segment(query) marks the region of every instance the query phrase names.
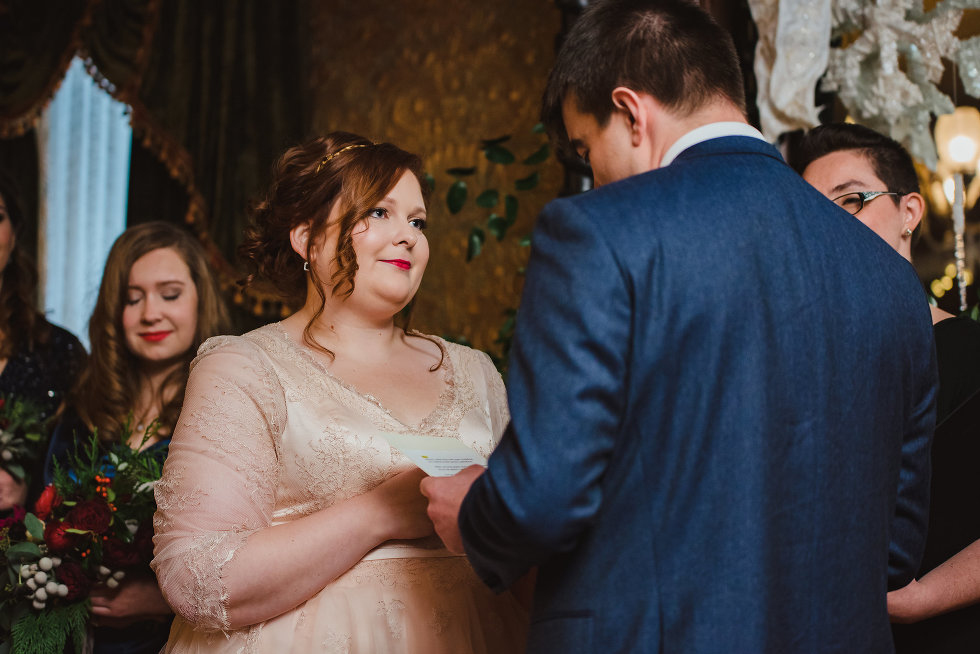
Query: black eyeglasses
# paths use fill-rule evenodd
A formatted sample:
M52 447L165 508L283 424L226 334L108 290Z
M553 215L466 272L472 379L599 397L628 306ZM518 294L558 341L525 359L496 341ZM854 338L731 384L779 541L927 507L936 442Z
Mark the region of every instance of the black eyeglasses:
M908 195L903 193L884 191L859 191L844 194L831 200L836 204L852 215L856 215L864 208L865 204L876 198L884 195L901 196Z

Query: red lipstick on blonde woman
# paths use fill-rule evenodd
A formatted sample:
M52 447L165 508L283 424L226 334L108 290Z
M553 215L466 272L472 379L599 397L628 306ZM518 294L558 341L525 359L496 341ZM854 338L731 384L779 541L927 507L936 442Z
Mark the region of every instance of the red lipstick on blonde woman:
M139 333L140 337L147 341L154 342L158 342L164 340L172 331L159 331L157 332L149 332Z
M397 259L393 260L382 260L383 262L388 263L400 268L400 269L407 270L411 268L411 263L406 260Z

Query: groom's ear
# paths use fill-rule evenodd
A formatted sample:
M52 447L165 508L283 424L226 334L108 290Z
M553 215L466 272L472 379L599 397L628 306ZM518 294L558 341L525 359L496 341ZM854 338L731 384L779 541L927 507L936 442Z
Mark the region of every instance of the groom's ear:
M611 99L615 108L619 113L623 120L627 121L631 136L632 145L637 146L642 140L642 136L646 129L649 120L648 109L642 97L635 91L625 86L615 87L611 94Z
M290 231L290 243L292 248L304 261L307 260L310 230L310 223L303 223L294 227Z

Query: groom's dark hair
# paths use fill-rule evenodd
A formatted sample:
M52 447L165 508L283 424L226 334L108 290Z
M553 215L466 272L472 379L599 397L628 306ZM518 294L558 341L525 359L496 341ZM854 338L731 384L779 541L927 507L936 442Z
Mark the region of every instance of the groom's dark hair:
M567 136L562 114L562 104L567 97L573 96L578 110L594 117L600 126L605 126L614 108L611 93L618 85L649 94L669 109L681 113L694 111L719 96L727 99L745 113L745 100L742 77L736 52L730 35L692 0L598 0L588 6L569 31L548 80L543 99L542 120L556 144L567 152Z

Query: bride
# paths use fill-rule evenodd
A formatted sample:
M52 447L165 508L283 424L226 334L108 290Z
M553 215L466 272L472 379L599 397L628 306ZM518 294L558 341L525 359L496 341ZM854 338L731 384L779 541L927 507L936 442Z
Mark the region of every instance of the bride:
M434 535L418 485L424 475L382 438L388 432L456 438L488 457L508 420L502 381L486 354L398 327L396 318L415 296L429 257L421 160L388 143L375 144L353 134L337 132L288 150L278 162L269 194L256 208L242 251L257 275L271 281L285 296L305 302L293 316L239 337L216 337L203 344L193 367L162 479L158 484L154 566L161 588L177 614L167 652L522 652L528 613L510 592L495 596L476 576L464 557L451 555Z

